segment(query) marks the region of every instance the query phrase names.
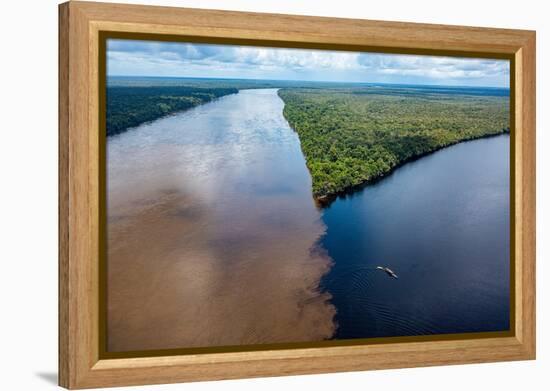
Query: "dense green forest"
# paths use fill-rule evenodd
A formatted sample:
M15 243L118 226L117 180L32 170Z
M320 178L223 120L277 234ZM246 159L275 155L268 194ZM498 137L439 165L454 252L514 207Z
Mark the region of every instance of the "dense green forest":
M215 87L211 88L182 86L107 86L106 122L107 136L117 134L146 122L154 120L163 116L194 107L225 95L237 93L239 89L232 87Z
M279 95L285 103L284 116L299 135L303 152L312 177L314 198L321 204L330 200L333 196L383 176L399 165L411 159L461 141L502 133L509 131L509 97L500 90L480 90L471 94L467 90L453 89L448 91L430 88L420 89L400 87L379 88L372 87L337 89L280 89Z

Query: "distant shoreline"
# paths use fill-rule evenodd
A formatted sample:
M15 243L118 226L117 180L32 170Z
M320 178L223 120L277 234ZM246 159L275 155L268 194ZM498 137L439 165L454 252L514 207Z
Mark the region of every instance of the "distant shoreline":
M171 112L160 116L153 119L142 122L137 125L126 128L120 132L109 134L107 131L106 137L114 137L132 130L140 126L154 122L161 119L166 118L186 112L205 104L214 102L222 97L227 96L234 94L233 92L232 94L228 94L223 96L217 97L207 102L203 102L191 107Z
M264 82L275 83L289 83L316 84L323 84L365 86L371 86L417 88L444 89L466 89L470 90L475 89L501 90L510 92L510 88L506 86L492 86L480 85L476 86L458 85L434 84L393 83L381 82L349 81L325 80L305 80L283 79L268 79L246 78L203 77L169 76L147 76L125 75L112 75L107 77L107 84L109 84L109 79L114 80L153 80L180 81L206 81L229 82L242 82L246 83L255 82L260 83Z
M106 107L106 136L109 137L126 132L143 124L152 122L165 117L186 111L225 96L238 93L240 89L232 88L208 88L186 87L140 87L117 86L108 88Z

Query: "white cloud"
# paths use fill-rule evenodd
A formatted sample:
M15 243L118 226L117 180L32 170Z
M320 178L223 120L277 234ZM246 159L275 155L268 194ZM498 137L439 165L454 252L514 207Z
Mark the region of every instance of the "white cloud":
M359 59L359 63L367 69L384 74L411 76L420 76L437 79L477 78L506 77L509 75L509 65L508 61L465 58L442 57L430 56L404 55L394 55L362 53Z
M407 83L422 83L503 86L509 86L509 61L501 60L432 56L388 54L259 47L119 40L108 40L108 74L115 75L222 77L320 80Z

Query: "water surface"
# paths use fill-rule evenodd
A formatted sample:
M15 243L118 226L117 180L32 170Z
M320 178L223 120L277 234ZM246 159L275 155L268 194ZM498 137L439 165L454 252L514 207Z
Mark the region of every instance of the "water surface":
M509 222L509 135L503 135L457 144L403 166L386 178L350 196L338 199L324 211L323 219L328 228L322 243L335 263L322 282L323 287L333 295L332 302L336 307L338 328L334 338L359 338L509 330L510 239ZM374 268L379 265L390 267L399 276L397 280Z

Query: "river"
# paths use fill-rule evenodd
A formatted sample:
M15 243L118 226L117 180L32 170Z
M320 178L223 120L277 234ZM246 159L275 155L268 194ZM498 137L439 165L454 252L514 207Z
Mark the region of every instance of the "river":
M319 281L332 262L315 244L325 232L325 227L311 197L311 180L301 153L298 137L289 127L282 114L283 104L273 89L260 90L244 90L184 112L149 123L108 139L107 152L108 225L107 260L108 287L107 342L109 351L119 351L268 343L318 341L333 336L335 311L328 293L319 292Z
M508 136L503 136L460 144L405 165L386 178L353 195L335 200L328 209L317 210L311 196L311 182L296 134L289 127L282 114L283 104L274 89L245 90L178 114L149 123L108 139L107 152L108 289L107 293L108 351L119 351L268 343L317 341L330 338L350 338L496 330L508 329L509 261ZM374 269L378 264L391 267L400 277L396 280Z

